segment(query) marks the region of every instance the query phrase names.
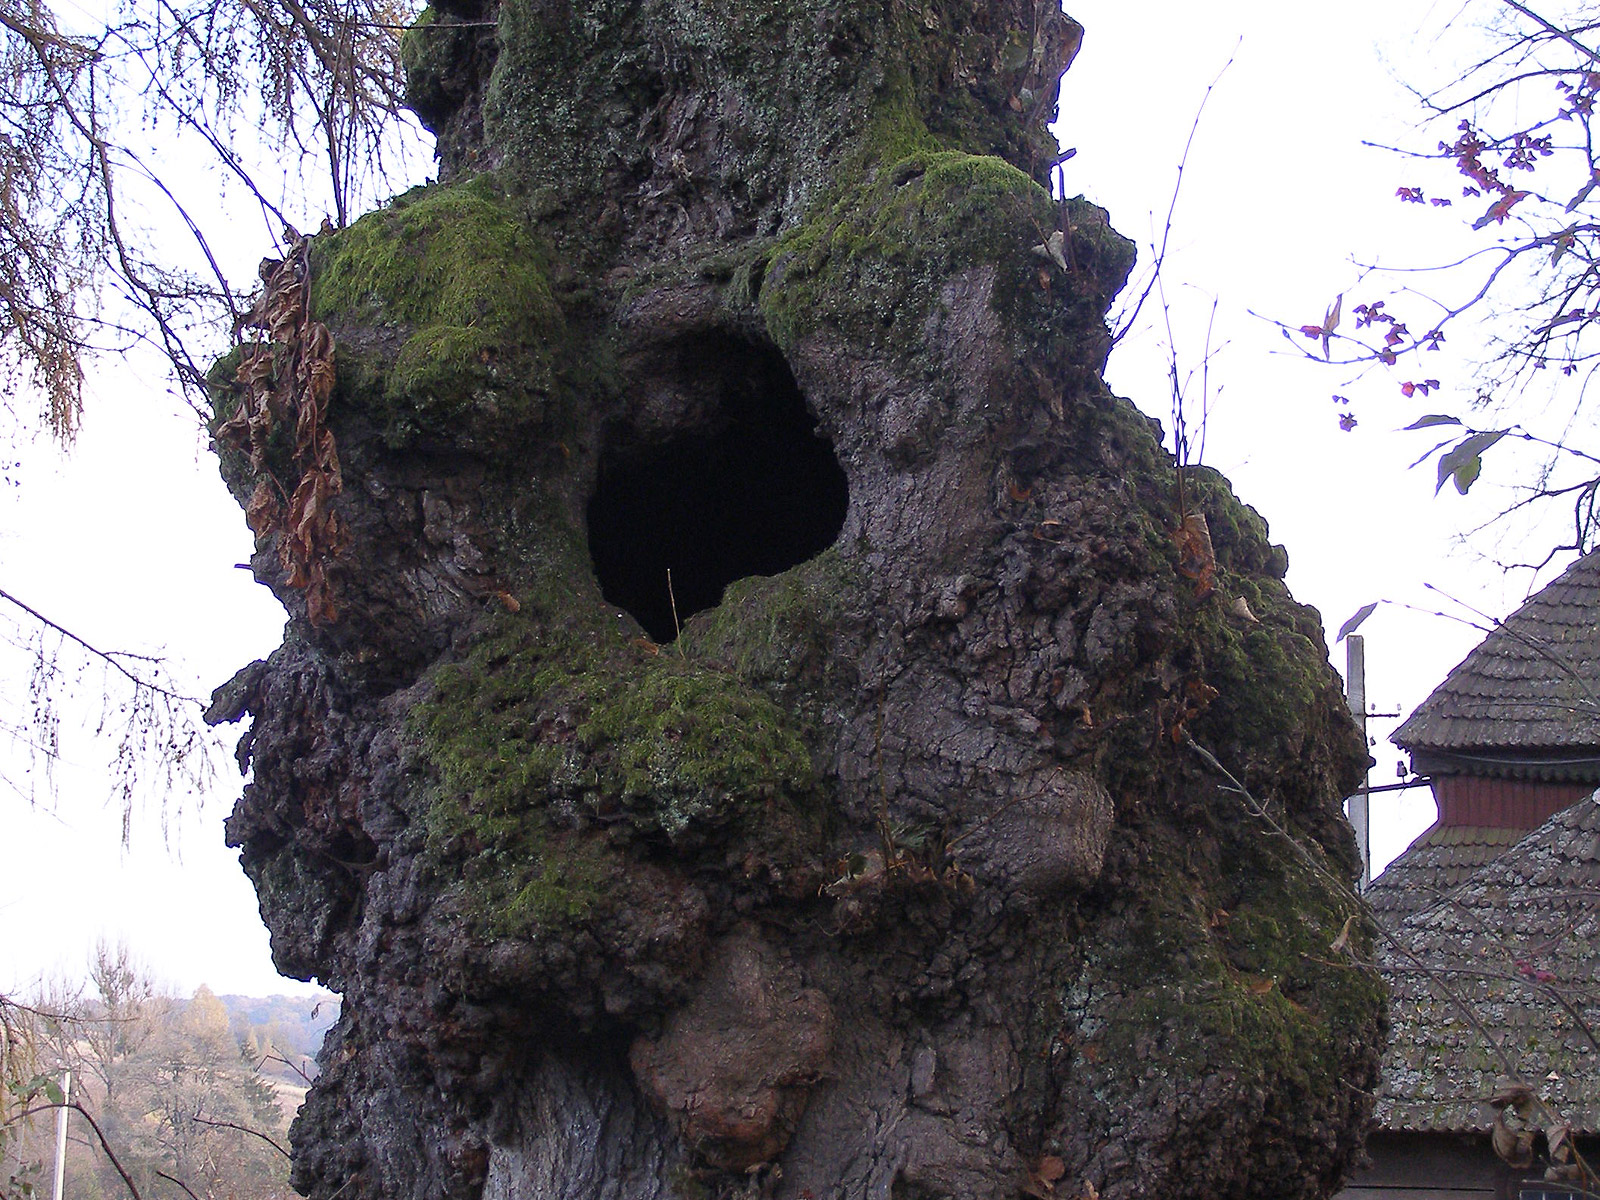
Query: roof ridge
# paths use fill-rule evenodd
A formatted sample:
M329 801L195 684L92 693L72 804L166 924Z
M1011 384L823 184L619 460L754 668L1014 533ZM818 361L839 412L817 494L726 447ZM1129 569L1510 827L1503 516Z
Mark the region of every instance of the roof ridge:
M1600 746L1600 602L1600 553L1598 549L1576 559L1565 571L1488 632L1393 734L1390 740L1412 752L1469 746L1509 748Z

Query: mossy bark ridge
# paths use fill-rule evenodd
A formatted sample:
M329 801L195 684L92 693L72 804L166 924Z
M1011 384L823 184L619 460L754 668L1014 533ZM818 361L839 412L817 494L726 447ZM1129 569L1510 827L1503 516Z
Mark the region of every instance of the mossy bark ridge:
M345 1004L294 1132L296 1185L313 1198L609 1197L1313 1197L1332 1190L1356 1151L1375 1076L1384 998L1372 972L1331 947L1357 911L1329 880L1356 868L1339 804L1366 762L1311 611L1293 602L1264 522L1212 471L1188 472L1183 513L1156 427L1104 387L1105 313L1134 256L1094 206L1050 197L1055 87L1083 32L1048 1L442 0L405 38L412 104L440 138L441 178L311 246L311 309L337 339L338 383L325 415L343 465L337 620L313 627L266 534L252 563L291 613L282 647L217 691L213 719L253 718L239 753L251 776L227 828L257 889L280 969L336 988ZM1301 847L1267 830L1186 746L1190 736L1226 763ZM595 565L637 524L624 566L660 544L673 582L648 569L604 590ZM1172 535L1194 513L1205 517L1215 561L1198 587ZM241 502L256 489L248 461L228 452L222 470Z

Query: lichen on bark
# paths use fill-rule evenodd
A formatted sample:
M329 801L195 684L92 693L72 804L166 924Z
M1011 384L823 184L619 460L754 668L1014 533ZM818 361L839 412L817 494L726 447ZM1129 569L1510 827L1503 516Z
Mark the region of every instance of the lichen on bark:
M336 987L345 1005L294 1133L296 1185L312 1197L709 1197L1320 1196L1335 1186L1358 1145L1375 1076L1383 997L1371 971L1329 949L1344 931L1364 946L1362 917L1327 879L1355 868L1339 804L1365 763L1312 613L1292 601L1264 522L1213 471L1190 471L1181 494L1154 425L1104 387L1105 313L1134 256L1094 206L1049 195L1055 87L1082 34L1051 2L447 0L406 34L408 89L439 141L442 180L314 244L311 305L337 338L339 379L327 416L343 465L340 621L312 628L267 536L252 563L291 612L283 647L218 691L214 719L254 718L239 751L252 776L227 828L258 891L280 968ZM1226 762L1300 848L1267 829L1186 746L1190 736ZM1172 535L1193 515L1206 517L1215 561L1199 587ZM255 485L237 454L222 469L241 500Z

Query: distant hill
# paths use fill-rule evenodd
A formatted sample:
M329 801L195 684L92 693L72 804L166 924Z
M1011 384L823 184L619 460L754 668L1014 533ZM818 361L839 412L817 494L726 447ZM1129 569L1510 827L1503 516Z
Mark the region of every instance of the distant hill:
M315 1056L327 1031L339 1015L340 998L332 992L317 997L277 995L264 997L225 995L218 997L227 1012L234 1035L262 1062L262 1074L291 1082L302 1082L316 1075Z

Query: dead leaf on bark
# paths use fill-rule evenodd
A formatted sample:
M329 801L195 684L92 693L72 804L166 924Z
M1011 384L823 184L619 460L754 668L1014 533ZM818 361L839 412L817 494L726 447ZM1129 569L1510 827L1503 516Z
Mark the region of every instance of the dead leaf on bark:
M343 547L344 533L333 504L343 485L333 434L325 428L326 406L335 385L334 339L325 325L308 319L309 239L293 235L286 257L261 262L262 293L239 321L236 333L254 329L266 337L244 344L234 382L242 393L236 412L216 429L217 440L247 454L258 483L247 509L247 521L257 536L280 534L279 554L289 585L307 591L307 618L316 626L338 619L328 568ZM288 481L274 481L267 458L275 431L285 423L293 426L292 468L297 474L291 489ZM289 493L287 512L277 497Z
M1211 594L1215 586L1216 560L1206 518L1202 513L1191 513L1184 516L1172 536L1179 553L1179 573L1194 582L1194 596L1202 599Z
M1029 1168L1027 1177L1021 1189L1024 1194L1040 1200L1048 1200L1055 1195L1055 1186L1065 1173L1065 1163L1058 1156L1046 1155L1035 1165Z
M271 480L267 478L259 478L246 510L246 521L249 528L259 537L277 526L281 518L279 506Z
M1353 914L1345 920L1345 921L1339 934L1329 948L1331 953L1337 953L1344 950L1348 946L1353 925L1357 917Z

